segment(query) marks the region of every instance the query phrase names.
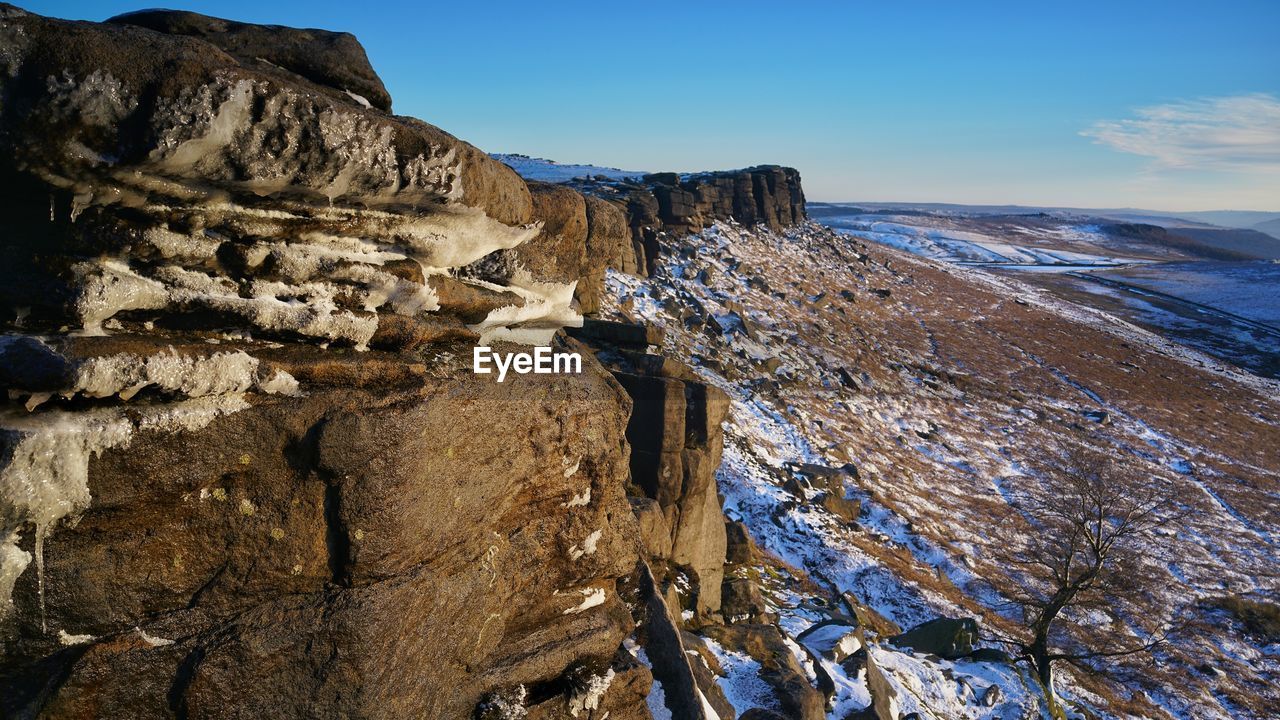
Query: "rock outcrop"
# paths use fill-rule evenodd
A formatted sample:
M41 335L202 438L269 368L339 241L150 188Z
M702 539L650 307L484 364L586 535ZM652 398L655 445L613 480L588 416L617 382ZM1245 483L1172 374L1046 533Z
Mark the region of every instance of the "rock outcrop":
M366 102L374 108L391 112L391 97L369 62L364 49L352 34L312 29L299 29L243 23L183 11L163 10L143 10L114 17L105 22L141 27L172 35L196 37L219 48L242 63L287 71L322 86L343 92L358 103Z
M555 329L578 320L571 304L586 233L568 234L574 252L527 266L493 261L502 251L548 235L558 208L538 207L547 217L537 217L529 187L512 171L466 143L420 121L396 117L324 94L311 82L245 65L203 41L130 26L59 22L9 9L4 11L0 139L5 149L3 210L11 226L0 249L11 260L0 272L0 317L21 318L24 330L76 328L99 333L104 322L168 322L199 330L237 325L264 336L320 340L363 348L469 337L546 341ZM470 281L468 308L449 308L456 276ZM489 312L474 320L465 311L488 305Z
M576 180L572 185L585 194L607 200L625 211L630 240L611 266L622 271L646 274L651 271L667 240L701 230L718 220L732 220L744 225L762 224L775 231L806 220L805 200L798 173L794 168L766 165L739 170L682 175L675 173L655 173L632 180L618 180L601 177Z
M529 183L478 149L422 121L390 114L391 100L356 39L347 34L244 24L183 12L145 10L100 24L52 20L0 4L0 210L7 222L0 244L0 482L0 715L7 717L414 717L645 718L652 677L671 678L668 699L694 717L727 704L706 667L690 664L680 634L685 624L718 623L728 536L715 481L728 399L678 362L645 351L662 340L649 329L597 323L564 337L600 305L606 267L642 274L663 249L662 238L722 219L780 227L805 217L796 171L776 167L588 186ZM581 374L511 375L503 382L470 371L477 344L510 351L532 344L582 353ZM731 581L732 600L767 618L752 585ZM645 665L625 641L666 643Z
M659 579L673 584L679 574L682 590L677 593L679 609L690 609L700 616L719 612L727 544L725 521L715 479L724 446L721 425L729 410L728 397L719 389L700 381L690 368L644 351L651 345L661 344L661 336L648 331L644 326L587 319L582 328L570 332L594 345L600 357L635 403L626 434L631 447L631 483L636 496L631 501L642 526L644 545L658 569Z
M614 585L634 567L633 527L623 491L626 475L624 435L628 404L604 372L591 364L583 376L517 376L503 386L474 377L461 360L405 368L398 357L354 357L297 347L271 349L255 343L162 349L128 338L82 340L67 348L80 368L96 359L184 357L212 365L257 364L257 376L296 378L299 390L275 395L269 382L178 401L140 395L81 411L43 410L6 425L4 443L14 458L5 470L65 482L78 473L87 501L74 525L38 526L15 546L43 564L17 576L4 656L6 715L39 709L44 715L134 717L301 717L320 707L328 714L373 717L462 717L493 688L555 680L574 664L593 659L605 668L631 627ZM66 423L106 427L97 446L79 445ZM437 346L464 359L469 347Z
M0 414L0 715L7 717L468 717L489 699L520 695L532 716L553 717L609 706L617 717L643 717L650 672L620 649L633 624L618 587L636 568L635 522L626 498L630 398L589 355L579 375L514 375L501 384L470 371L471 349L477 342L557 344L557 330L581 321L572 299L587 263L586 201L571 189L535 187L470 145L420 121L388 115L389 100L350 36L243 25L181 13L145 13L104 25L55 21L5 6L0 11L0 171L7 228L0 245L0 378L10 401Z
M936 655L945 659L955 659L971 654L978 639L978 631L977 622L972 618L937 618L921 624L899 635L890 638L890 642L900 647L910 648L918 652Z

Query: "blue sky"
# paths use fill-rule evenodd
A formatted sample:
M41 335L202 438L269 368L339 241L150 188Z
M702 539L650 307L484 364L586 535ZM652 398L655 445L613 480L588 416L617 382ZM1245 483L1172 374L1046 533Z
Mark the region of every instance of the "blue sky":
M801 169L809 199L1030 204L1187 209L1280 209L1280 1L1200 2L790 2L460 2L166 1L166 5L239 20L351 31L360 38L393 97L395 112L418 116L488 150L644 170L702 170L778 162ZM23 4L28 10L59 17L100 20L145 2L50 0Z

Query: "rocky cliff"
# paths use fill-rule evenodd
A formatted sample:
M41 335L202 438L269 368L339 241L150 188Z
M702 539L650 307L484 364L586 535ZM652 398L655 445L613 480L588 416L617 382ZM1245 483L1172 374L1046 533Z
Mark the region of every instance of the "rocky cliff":
M806 220L805 200L798 172L792 168L776 166L759 166L742 170L692 174L662 173L650 174L634 179L613 179L603 176L581 178L570 183L585 194L606 200L621 211L612 215L624 217L630 243L618 244L612 265L623 272L645 275L651 272L661 253L682 236L702 230L718 220L733 221L747 226L762 225L775 231ZM601 218L599 222L612 224L618 220ZM608 211L601 208L595 212L601 216Z
M697 683L679 634L685 610L698 622L718 617L727 539L715 483L726 404L723 394L645 348L658 343L641 328L593 324L566 338L600 302L606 266L640 272L663 247L663 238L723 219L780 226L804 218L796 171L776 168L574 187L529 182L465 142L419 120L390 114L390 98L351 35L241 24L187 13L148 10L100 24L51 20L0 4L0 210L7 222L0 244L0 381L9 398L0 417L0 714L5 717L218 718L241 717L647 717L651 676L666 678L666 706L678 717L705 717ZM477 343L512 350L531 343L584 352L581 375L512 375L503 383L470 371Z

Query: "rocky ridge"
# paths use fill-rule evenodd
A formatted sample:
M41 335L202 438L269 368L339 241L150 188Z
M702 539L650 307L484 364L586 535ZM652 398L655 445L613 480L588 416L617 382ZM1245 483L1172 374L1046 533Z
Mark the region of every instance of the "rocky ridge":
M353 37L151 10L99 24L54 21L0 5L0 161L6 229L0 240L0 379L8 401L0 411L0 716L25 718L426 717L457 718L1048 718L1044 688L984 634L1011 621L997 610L1009 573L986 558L987 528L1007 483L1026 483L1025 456L1071 435L1103 439L1131 469L1171 476L1197 513L1190 531L1150 549L1156 590L1100 625L1078 618L1064 642L1101 632L1136 636L1157 626L1174 600L1190 599L1198 623L1147 667L1115 662L1126 682L1072 671L1057 691L1077 711L1103 717L1267 717L1275 686L1274 652L1224 609L1273 595L1274 554L1275 389L1185 359L1129 327L1057 307L1023 285L920 261L807 223L799 175L786 167L537 183L436 127L390 113L390 100ZM476 343L512 350L532 343L583 354L582 375L513 375L502 385L469 370Z
M52 20L3 4L0 8L0 172L7 229L0 241L0 378L9 399L0 416L0 713L7 717L650 717L709 717L703 699L727 707L704 663L689 661L683 625L718 622L723 601L739 592L724 576L726 548L733 553L716 488L726 398L686 369L645 351L659 344L641 328L590 323L566 339L602 301L606 267L640 272L675 234L729 218L781 227L804 217L796 171L777 167L579 187L529 182L476 148L420 120L390 114L390 99L354 38L340 33L249 25L182 12L144 11L99 24ZM582 375L518 375L500 384L469 369L475 344L540 344L585 352ZM655 706L652 677L667 691Z
M630 244L618 247L611 265L623 272L646 275L654 269L660 255L685 235L702 230L718 220L731 220L746 226L762 225L775 231L806 220L805 201L798 172L791 168L776 166L758 166L742 170L689 174L653 173L636 178L584 177L567 183L588 195L605 199L622 210L629 230Z

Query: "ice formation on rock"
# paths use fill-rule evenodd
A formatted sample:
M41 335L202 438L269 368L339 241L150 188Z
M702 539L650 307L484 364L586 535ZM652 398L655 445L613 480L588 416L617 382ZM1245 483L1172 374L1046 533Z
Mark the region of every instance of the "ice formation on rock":
M547 283L534 280L527 271L519 270L512 276L509 287L501 288L519 294L525 301L523 305L509 305L492 310L480 323L469 327L480 334L479 345L490 345L494 342L503 341L539 346L549 345L556 332L563 327L581 327L584 318L571 306L576 283Z
M78 263L74 311L85 334L103 334L109 320L126 311L208 311L237 318L257 331L348 343L363 350L377 331L379 310L410 316L438 311L439 303L426 278L451 273L495 252L514 248L538 236L541 222L512 226L489 216L482 208L462 204L464 163L457 147L430 142L414 157L400 158L391 126L355 107L329 104L275 83L225 75L162 100L150 118L155 142L144 162L126 167L94 148L102 142L91 130L109 137L137 103L110 74L99 72L83 78L50 79L49 93L59 116L78 117L84 129L68 139L66 151L78 158L42 158L31 167L52 185L73 189L73 220L95 205L128 205L145 218L137 229L147 257L139 258L123 247L118 258L105 257ZM524 273L501 290L518 293L524 303L496 310L474 328L486 343L500 340L545 346L556 328L581 322L571 306L573 283L539 283ZM411 260L421 268L423 281L382 270L386 262ZM257 117L261 114L277 118L285 145ZM231 270L221 252L233 249L245 267ZM271 197L270 208L252 207L252 201L232 198Z
M12 591L17 579L32 562L32 554L18 548L27 525L35 527L34 558L39 576L41 605L43 610L43 546L45 538L61 520L78 515L91 504L88 469L90 459L109 449L127 447L136 431L193 431L204 427L219 416L248 407L240 393L230 393L141 408L138 412L129 414L115 407L72 412L54 410L32 413L9 411L0 416L0 444L9 460L0 473L0 618L12 611Z
M59 630L58 635L59 642L64 646L71 646L88 643L96 640L95 636L87 634L70 634L63 630Z
M174 641L170 639L163 638L152 636L138 626L133 629L145 643L152 647L163 647L173 645Z
M516 247L538 234L541 224L513 227L489 218L482 211L462 206L443 206L429 213L409 216L375 210L348 208L265 210L222 202L187 211L220 229L183 233L172 230L165 218L182 213L166 205L148 205L141 209L155 222L141 233L144 244L157 255L152 261L105 258L76 264L79 293L73 305L84 334L104 334L104 323L125 311L211 311L243 321L256 331L346 342L363 350L378 330L378 312L385 310L411 317L440 310L439 300L428 283L431 276L446 275L492 253ZM519 296L523 303L496 309L471 328L482 336L482 345L499 340L545 346L560 327L580 325L581 317L572 306L575 283L541 283L519 268L506 286L466 277L458 281ZM231 275L216 259L221 248L238 248L250 277ZM413 261L420 269L424 280L407 279L384 269L388 262ZM314 230L316 223L344 228L344 235Z

